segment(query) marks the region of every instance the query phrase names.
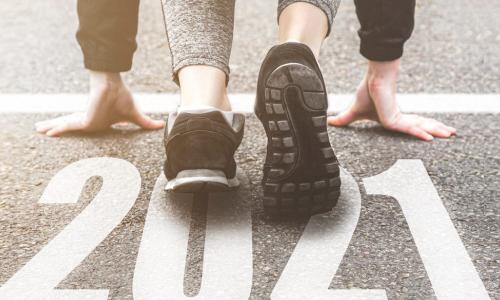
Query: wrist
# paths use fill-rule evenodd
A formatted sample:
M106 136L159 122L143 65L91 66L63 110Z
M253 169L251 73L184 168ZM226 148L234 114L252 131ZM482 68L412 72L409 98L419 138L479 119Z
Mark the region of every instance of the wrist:
M95 71L89 70L90 85L91 89L105 89L107 90L112 89L116 89L122 86L123 82L120 73L109 72Z

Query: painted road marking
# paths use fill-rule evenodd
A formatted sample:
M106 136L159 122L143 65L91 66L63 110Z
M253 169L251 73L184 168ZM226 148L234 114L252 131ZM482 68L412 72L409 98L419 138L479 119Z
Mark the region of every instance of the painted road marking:
M141 177L136 167L127 161L120 159L104 157L80 160L69 165L57 173L49 183L39 201L42 204L76 203L88 179L95 176L100 176L103 180L102 186L99 192L83 211L24 266L19 270L5 283L0 288L0 299L19 299L23 300L40 299L86 299L103 300L108 299L108 290L104 289L94 290L66 290L56 289L57 285L69 275L112 231L124 218L135 202L141 187Z
M67 226L25 265L0 287L0 299L107 299L109 290L58 290L54 288L97 247L123 218L133 205L140 189L141 179L137 169L127 161L111 158L91 158L73 163L56 174L43 193L39 203L75 203L87 179L94 176L102 176L103 184L95 199ZM363 181L368 194L380 194L396 198L407 221L438 300L489 299L488 294L421 160L399 160L389 170ZM271 299L387 299L383 289L327 289L340 264L358 223L361 204L359 188L350 174L343 170L341 195L337 209L311 218L272 293ZM196 299L249 299L252 283L252 223L248 180L241 176L244 188L232 193L209 194L202 286ZM162 187L167 183L162 174L157 181L150 203L135 269L133 285L134 297L142 299L161 298L186 299L182 288L189 235L192 199L167 197Z
M364 184L367 194L379 194L394 197L400 205L407 222L437 298L441 300L467 299L484 300L490 298L470 258L423 164L421 160L398 160L390 169L376 176L363 179Z
M162 173L157 180L151 198L135 268L133 284L133 293L134 299L142 300L157 299L229 299L248 299L251 292L253 271L252 248L252 230L250 186L249 180L243 172L238 169L238 178L241 183L240 190L220 193L211 193L208 199L195 199L199 201L208 201L205 242L204 249L202 282L199 293L193 297L185 296L183 286L190 228L192 206L194 201L192 194L185 194L167 193L164 189L167 181Z
M309 221L304 231L280 277L271 295L272 300L318 299L341 300L359 300L363 299L378 300L387 300L386 290L380 289L329 289L332 278L336 273L347 250L357 225L361 209L361 196L359 188L354 178L343 169L341 175L341 193L336 208L330 212L312 217Z
M398 94L398 101L403 112L428 113L500 113L500 94ZM0 94L0 113L56 113L82 111L86 108L88 95L84 94ZM135 94L140 108L147 113L164 113L174 111L179 100L179 94ZM229 98L235 111L249 113L253 112L255 94L231 94ZM348 94L329 94L329 112L334 113L339 112L348 107L354 96Z

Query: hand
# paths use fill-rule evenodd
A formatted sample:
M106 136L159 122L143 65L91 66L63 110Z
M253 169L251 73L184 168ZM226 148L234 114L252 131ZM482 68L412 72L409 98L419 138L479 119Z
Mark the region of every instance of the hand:
M110 128L113 124L126 122L135 124L145 129L159 129L164 127L165 123L161 120L154 120L140 112L134 102L132 95L122 80L119 73L114 73L90 72L90 104L88 110L83 113L75 113L60 117L39 122L35 124L36 131L40 132L52 137L58 136L64 133L75 131L84 132L92 132L104 130Z
M338 126L346 126L355 121L365 119L372 120L380 123L386 129L411 135L426 141L433 140L434 137L443 138L448 138L456 133L456 129L433 119L411 114L405 114L401 113L398 107L396 99L396 87L397 77L399 70L399 59L391 62L376 62L370 61L367 74L358 87L356 94L356 99L349 109L334 117L329 118L329 125Z

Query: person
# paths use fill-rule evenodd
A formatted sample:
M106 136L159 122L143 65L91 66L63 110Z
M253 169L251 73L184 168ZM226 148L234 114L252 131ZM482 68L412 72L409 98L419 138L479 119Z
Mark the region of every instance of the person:
M338 161L330 144L327 131L327 95L322 75L317 60L323 40L329 35L340 0L278 0L279 43L270 49L263 62L259 73L255 111L262 123L268 138L267 154L263 169L264 209L271 214L313 214L328 211L336 204L340 189ZM163 0L166 30L172 57L172 78L180 86L181 100L178 111L169 115L165 140L166 158L163 171L168 180L167 189L179 192L218 191L238 186L234 154L242 140L245 119L243 115L232 112L226 89L230 71L228 62L231 50L234 16L234 0ZM107 128L114 123L128 121L147 129L157 129L164 126L163 121L151 119L140 112L135 105L131 94L119 74L131 69L137 30L139 0L79 0L78 7L80 25L77 35L84 57L85 67L90 71L90 105L87 113L70 115L37 123L36 130L53 137L69 131L94 131ZM356 101L350 110L328 121L333 125L344 125L361 118L377 119L387 128L413 134L420 130L442 137L446 136L432 126L450 129L434 120L402 114L398 111L394 96L399 55L413 25L413 1L385 0L395 5L398 23L391 22L392 13L381 16L372 12L375 7L368 0L355 2L362 27L360 31L362 53L370 60L367 74L358 91Z

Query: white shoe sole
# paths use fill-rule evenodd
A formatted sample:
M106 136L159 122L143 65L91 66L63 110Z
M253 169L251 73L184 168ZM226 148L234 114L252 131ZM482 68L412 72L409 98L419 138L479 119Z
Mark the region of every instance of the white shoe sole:
M218 170L200 169L196 169L194 170L186 170L179 172L175 178L167 182L165 189L167 191L191 193L203 191L210 192L218 192L233 189L239 186L239 182L236 177L228 179L223 171Z

